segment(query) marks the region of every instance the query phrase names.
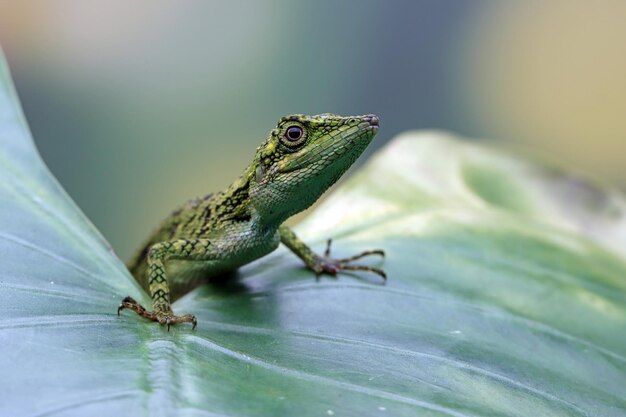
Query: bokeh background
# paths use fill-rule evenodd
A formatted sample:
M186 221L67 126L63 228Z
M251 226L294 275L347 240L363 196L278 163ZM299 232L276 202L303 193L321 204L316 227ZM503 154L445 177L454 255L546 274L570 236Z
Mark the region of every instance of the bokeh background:
M477 140L488 140L564 164L621 187L626 187L626 1L539 1L368 1L157 1L45 1L0 1L0 43L6 53L24 109L42 156L61 183L112 244L122 258L127 258L160 219L185 199L222 188L239 175L251 159L255 149L280 116L292 113L378 113L382 128L369 154L400 132L409 129L447 129Z

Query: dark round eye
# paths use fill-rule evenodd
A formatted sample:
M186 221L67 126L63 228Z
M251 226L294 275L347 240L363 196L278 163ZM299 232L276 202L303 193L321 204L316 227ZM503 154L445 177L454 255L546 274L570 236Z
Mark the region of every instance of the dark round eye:
M302 138L303 134L303 130L301 127L297 126L291 126L286 130L285 137L287 140L295 142Z

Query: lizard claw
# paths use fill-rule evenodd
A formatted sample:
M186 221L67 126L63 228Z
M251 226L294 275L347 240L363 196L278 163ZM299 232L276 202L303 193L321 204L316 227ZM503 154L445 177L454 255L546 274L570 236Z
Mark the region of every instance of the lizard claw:
M386 283L387 278L386 273L381 269L364 265L353 265L349 263L367 256L376 255L384 257L385 255L384 250L373 250L365 251L350 257L339 259L334 259L330 258L332 239L328 239L326 248L322 257L318 256L316 260L317 262L313 269L315 271L318 281L320 275L324 273L335 276L339 272L343 270L360 271L365 271L374 273L382 277Z
M171 326L180 323L188 322L192 323L192 331L197 327L197 320L195 316L190 314L181 316L177 316L171 313L171 311L167 312L158 311L158 312L149 311L131 297L125 297L121 303L117 310L117 311L119 317L124 309L130 309L142 317L157 322L162 325L166 325L169 332Z

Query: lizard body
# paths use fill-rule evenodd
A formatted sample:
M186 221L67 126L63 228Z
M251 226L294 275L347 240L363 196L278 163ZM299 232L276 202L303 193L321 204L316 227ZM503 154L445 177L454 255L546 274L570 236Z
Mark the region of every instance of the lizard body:
M118 313L127 308L148 319L167 325L185 322L197 323L193 315L176 316L171 309L171 301L214 276L234 270L275 250L281 242L303 260L305 264L317 274L326 273L334 275L341 270L361 270L374 272L386 278L382 270L372 267L350 264L356 259L373 254L384 255L381 250L368 251L349 258L336 260L329 258L330 240L324 256L317 255L283 223L289 217L309 207L349 168L371 142L378 129L378 117L374 115L343 117L330 114L315 116L293 115L282 118L257 151L253 161L239 178L225 190L189 201L166 218L128 265L130 271L152 297L152 311L147 310L129 296L122 300Z

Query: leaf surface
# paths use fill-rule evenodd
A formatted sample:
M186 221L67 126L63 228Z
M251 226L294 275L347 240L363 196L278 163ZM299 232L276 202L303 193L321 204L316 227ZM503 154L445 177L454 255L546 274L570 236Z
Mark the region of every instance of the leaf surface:
M394 140L331 195L297 231L320 252L327 237L334 237L334 255L345 256L364 249L383 248L388 257L380 263L390 278L385 286L371 275L345 274L317 281L285 248L244 268L230 282L200 287L173 304L176 312L197 314L199 323L196 332L182 325L169 332L128 312L118 318L115 312L121 298L129 294L149 306L149 300L96 230L57 183L37 155L5 64L0 67L0 386L3 393L0 416L142 415L197 416L623 416L626 412L626 203L623 195L580 178L436 132L410 132Z

